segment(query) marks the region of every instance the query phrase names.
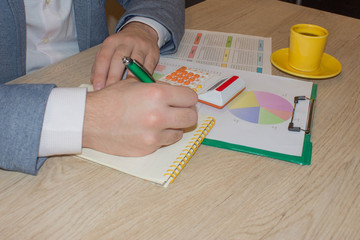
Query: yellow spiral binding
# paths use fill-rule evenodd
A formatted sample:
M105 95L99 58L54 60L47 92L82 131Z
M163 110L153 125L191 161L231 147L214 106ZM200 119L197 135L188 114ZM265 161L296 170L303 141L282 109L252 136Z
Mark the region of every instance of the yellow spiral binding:
M209 117L199 128L194 135L194 136L188 144L185 149L182 150L182 151L177 158L170 167L164 175L165 176L167 175L171 177L170 183L172 183L181 171L185 166L201 144L208 133L215 123L215 119L211 117Z

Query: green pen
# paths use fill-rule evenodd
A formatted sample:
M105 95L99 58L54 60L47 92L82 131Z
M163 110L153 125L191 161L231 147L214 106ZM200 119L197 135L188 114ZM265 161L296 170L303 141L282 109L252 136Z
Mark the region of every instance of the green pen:
M131 57L123 57L122 60L126 68L130 70L140 81L147 83L154 83L156 82L154 78L152 76L144 67L144 66L135 60L130 58Z

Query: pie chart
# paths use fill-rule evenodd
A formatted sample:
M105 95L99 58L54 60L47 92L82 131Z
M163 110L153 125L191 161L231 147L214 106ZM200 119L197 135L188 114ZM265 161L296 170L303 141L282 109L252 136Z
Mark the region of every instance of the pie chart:
M293 108L291 103L285 99L275 94L267 92L259 91L247 91L242 93L231 102L227 107L231 114L232 114L236 117L245 121L257 124L266 124L271 125L278 124L282 123L287 120L292 116Z

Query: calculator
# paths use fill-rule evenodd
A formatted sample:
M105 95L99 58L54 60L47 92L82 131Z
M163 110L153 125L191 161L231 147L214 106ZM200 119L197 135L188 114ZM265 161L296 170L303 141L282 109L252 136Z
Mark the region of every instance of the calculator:
M158 80L169 83L173 85L178 85L187 86L194 90L198 95L198 101L205 104L221 109L245 89L245 83L243 79L236 75L230 76L225 77L218 74L204 72L200 70L182 66L176 70L171 73L166 75Z

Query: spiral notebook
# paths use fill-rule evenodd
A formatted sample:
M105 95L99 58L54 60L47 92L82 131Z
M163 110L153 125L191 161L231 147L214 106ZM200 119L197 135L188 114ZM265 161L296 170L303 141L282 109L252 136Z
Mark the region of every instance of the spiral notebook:
M211 129L215 123L215 119L204 115L199 115L198 124L194 128L184 130L183 138L175 144L161 148L152 154L142 157L123 157L106 154L101 152L86 148L82 149L82 154L78 155L80 157L118 170L125 173L141 178L166 187L178 176L200 145L205 137Z

